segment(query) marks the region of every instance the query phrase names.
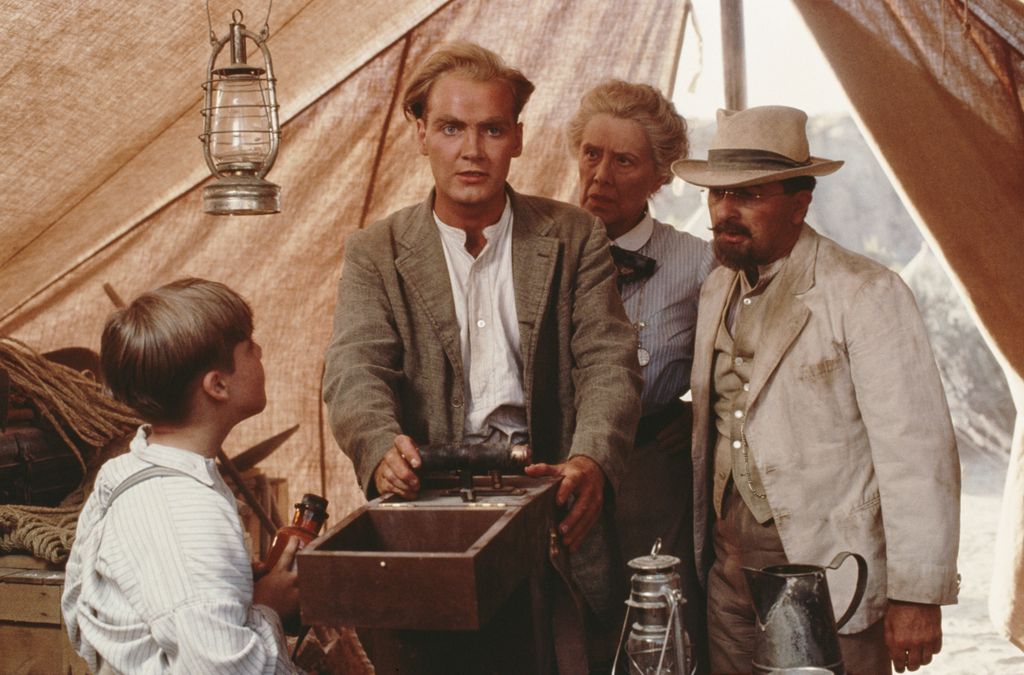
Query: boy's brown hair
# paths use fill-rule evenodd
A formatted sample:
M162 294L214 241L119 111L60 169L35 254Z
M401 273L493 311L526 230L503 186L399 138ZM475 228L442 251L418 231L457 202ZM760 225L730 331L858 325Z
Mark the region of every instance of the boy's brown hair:
M107 321L101 339L101 365L106 382L115 398L136 409L145 421L155 423L179 423L185 420L192 394L204 374L215 369L234 372L234 347L252 338L253 321L251 308L236 292L221 283L197 278L183 278L139 296L129 306L114 313Z

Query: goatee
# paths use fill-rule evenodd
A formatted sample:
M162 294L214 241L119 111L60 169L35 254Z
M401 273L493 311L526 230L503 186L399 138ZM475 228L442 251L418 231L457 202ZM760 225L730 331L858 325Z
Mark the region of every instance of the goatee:
M725 222L710 228L714 234L712 242L713 253L718 261L727 268L738 270L747 269L754 263L750 230L740 224ZM741 244L727 243L719 235L723 234L730 235L741 235L749 238Z

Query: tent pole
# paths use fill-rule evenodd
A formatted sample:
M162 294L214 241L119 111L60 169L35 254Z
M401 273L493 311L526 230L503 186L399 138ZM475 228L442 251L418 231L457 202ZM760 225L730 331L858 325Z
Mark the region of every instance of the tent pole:
M674 94L674 88L678 74L678 70L682 54L682 49L685 42L686 28L691 13L693 9L692 4L692 0L685 0L678 45L676 51L676 55L673 61L668 88L666 94L669 100L673 100ZM697 38L699 43L700 37L698 32Z
M726 109L741 110L746 108L746 83L743 8L743 0L720 0L725 100Z

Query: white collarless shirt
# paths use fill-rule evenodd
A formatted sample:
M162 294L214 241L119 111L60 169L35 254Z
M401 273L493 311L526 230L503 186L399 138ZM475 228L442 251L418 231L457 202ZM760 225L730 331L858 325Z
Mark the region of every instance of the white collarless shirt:
M434 214L440 235L449 275L459 332L463 366L466 407L464 443L481 442L493 437L495 429L518 442L525 439L526 429L520 343L512 269L512 211L508 197L499 221L483 229L486 244L476 259L465 249L466 231L444 223Z

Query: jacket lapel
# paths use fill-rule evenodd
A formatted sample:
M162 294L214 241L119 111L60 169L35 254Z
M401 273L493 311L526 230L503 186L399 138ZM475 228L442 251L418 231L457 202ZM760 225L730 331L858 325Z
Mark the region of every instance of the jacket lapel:
M461 381L463 366L461 360L461 349L448 269L432 209L434 194L432 190L430 197L415 210L403 230L397 232L396 238L399 249L395 262L396 269L428 318L448 358L453 365L457 378Z
M546 236L552 226L550 220L540 215L519 197L511 188L507 188L510 198L513 212L512 255L512 267L518 324L520 332L520 349L523 360L524 390L530 392L532 386L533 362L537 344L538 330L545 310L558 257L558 239Z
M695 346L691 377L692 396L694 408L694 420L701 420L701 424L694 423L696 448L704 448L712 433L713 422L709 422L714 384L713 373L716 335L728 302L730 292L736 281L737 272L720 266L712 272L705 282L700 301L695 336ZM704 457L704 454L694 452L695 462L698 456ZM710 462L711 453L707 452L707 458Z
M779 278L771 283L779 285L771 291L775 294L773 310L769 314L761 333L761 343L757 348L754 369L750 381L751 389L748 400L748 409L753 406L764 386L793 342L802 330L810 315L810 310L799 297L814 285L814 266L818 243L817 234L805 223L802 232Z
M730 291L735 283L737 272L720 267L706 280L697 319L697 326L695 336L695 354L691 381L695 388L700 384L711 382L711 370L713 366L714 348L717 331L727 306ZM700 392L701 396L709 392ZM708 391L712 388L709 384Z

